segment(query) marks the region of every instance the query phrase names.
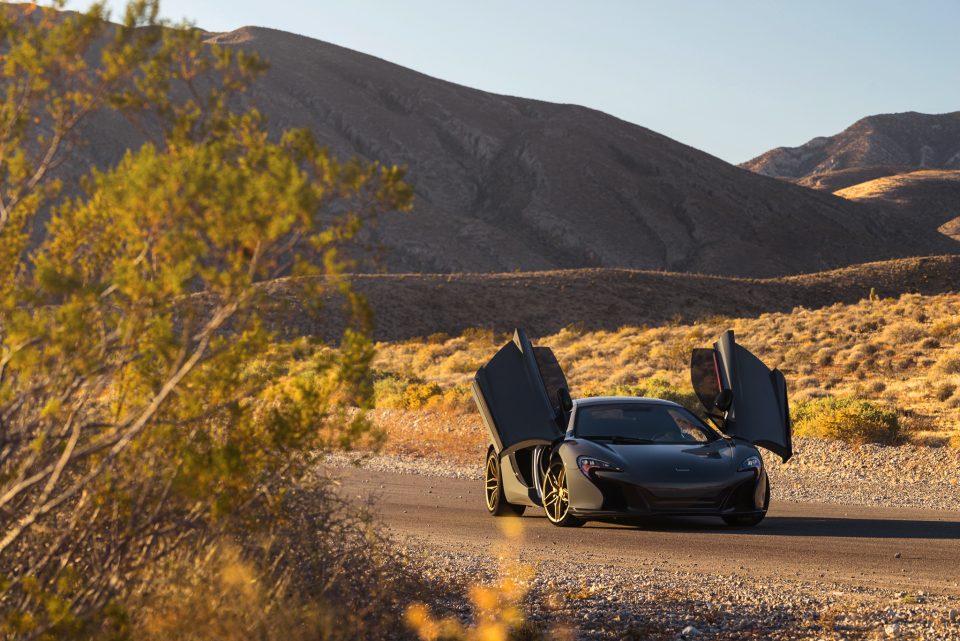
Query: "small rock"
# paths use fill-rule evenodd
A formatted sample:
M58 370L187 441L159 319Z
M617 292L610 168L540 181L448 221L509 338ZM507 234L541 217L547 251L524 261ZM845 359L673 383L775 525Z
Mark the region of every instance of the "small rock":
M960 613L956 608L951 608L948 613L948 617L951 622L955 622L960 621Z
M895 623L884 626L884 631L887 636L892 638L896 638L900 633L900 625Z
M695 627L690 625L682 629L681 635L685 638L689 638L696 637L700 636L701 632Z
M897 552L894 556L894 558L899 559L903 556L902 555L901 552Z

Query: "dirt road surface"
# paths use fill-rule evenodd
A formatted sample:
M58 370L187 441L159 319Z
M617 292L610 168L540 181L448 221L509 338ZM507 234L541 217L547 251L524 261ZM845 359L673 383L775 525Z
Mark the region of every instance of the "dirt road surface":
M921 591L960 596L960 512L800 503L773 502L765 520L754 528L733 528L714 518L677 518L652 521L635 526L591 522L582 528L566 529L553 526L536 510L529 508L522 520L525 527L521 555L532 559L542 552L561 562L564 558L625 567L658 566L690 572L757 577L785 578L899 590L913 593ZM346 469L342 473L344 494L359 498L374 497L377 511L396 538L444 549L485 549L502 539L494 518L486 514L479 481Z

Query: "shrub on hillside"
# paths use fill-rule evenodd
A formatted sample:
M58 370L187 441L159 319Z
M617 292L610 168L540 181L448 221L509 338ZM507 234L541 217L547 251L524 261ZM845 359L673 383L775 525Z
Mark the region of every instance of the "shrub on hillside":
M823 397L795 403L791 413L794 435L802 437L811 437L834 438L852 443L878 443L889 444L897 442L901 436L901 425L895 410L867 401L853 398Z
M409 410L432 409L450 409L464 412L471 411L473 406L468 385L457 385L446 389L434 382L426 382L421 379L406 379L393 374L385 374L374 382L374 407L382 409L398 409Z
M584 397L605 396L625 396L642 397L663 399L677 403L696 413L702 409L696 395L690 390L685 390L672 385L663 378L652 378L635 384L625 384L608 387L598 386L590 386L582 389L580 395Z
M946 352L938 358L933 369L942 374L951 375L960 374L960 347L958 347Z
M960 335L960 321L951 317L935 321L931 327L929 332L931 336L937 339L949 339Z

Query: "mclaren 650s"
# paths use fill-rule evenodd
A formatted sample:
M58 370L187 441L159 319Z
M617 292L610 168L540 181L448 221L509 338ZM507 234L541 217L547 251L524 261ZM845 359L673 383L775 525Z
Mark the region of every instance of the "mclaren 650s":
M533 346L523 329L516 329L514 337L477 371L472 385L473 396L490 437L485 466L485 506L494 516L521 515L527 507L542 509L550 523L565 527L581 525L588 520L626 520L655 515L716 515L732 526L754 526L762 521L769 505L769 481L758 445L788 460L793 453L785 377L777 370L770 370L754 355L736 343L733 330L725 332L711 348L693 350L690 363L693 388L709 423L679 404L660 399L632 397L597 397L572 400L560 365L550 348Z

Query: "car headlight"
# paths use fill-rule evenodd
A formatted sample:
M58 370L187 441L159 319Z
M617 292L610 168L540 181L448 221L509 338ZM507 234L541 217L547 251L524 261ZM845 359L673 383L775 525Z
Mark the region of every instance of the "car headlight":
M590 472L595 470L615 472L620 472L623 470L612 464L602 460L586 456L582 456L577 459L578 466L584 475L590 478Z
M740 465L737 471L759 471L762 467L762 462L759 456L750 456L743 461Z

